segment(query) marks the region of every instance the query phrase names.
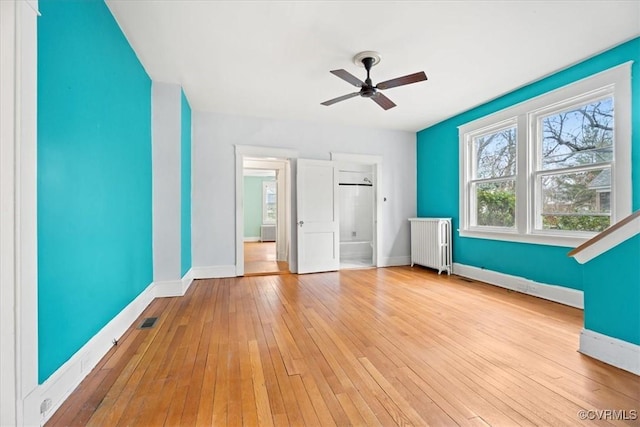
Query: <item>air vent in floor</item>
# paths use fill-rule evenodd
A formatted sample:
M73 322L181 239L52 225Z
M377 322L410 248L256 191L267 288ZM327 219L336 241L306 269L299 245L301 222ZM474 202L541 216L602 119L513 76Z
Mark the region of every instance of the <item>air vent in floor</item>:
M158 318L156 317L152 317L148 318L145 318L142 322L138 328L139 329L149 329L154 327L156 322Z

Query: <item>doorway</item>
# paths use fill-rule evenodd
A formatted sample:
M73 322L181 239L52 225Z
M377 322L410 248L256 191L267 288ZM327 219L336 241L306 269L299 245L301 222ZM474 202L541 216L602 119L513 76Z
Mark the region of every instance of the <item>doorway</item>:
M274 162L261 159L246 159L243 164L244 206L244 237L243 241L244 263L244 275L284 274L289 272L289 268L284 251L285 245L281 245L280 255L278 249L278 212L285 207L278 208L278 200L283 200L283 195L278 190L278 178L283 179L280 172L283 168L279 164L277 169L263 169L267 167L273 167Z
M371 267L375 265L374 257L375 249L375 191L374 184L375 180L372 167L368 165L354 164L350 165L342 165L339 171L338 198L339 209L340 269L361 268Z
M352 268L376 267L383 264L380 249L382 202L387 200L380 195L382 156L351 154L331 153L331 160L297 159L297 233L298 273L312 273ZM351 191L346 187L358 187Z
M340 228L340 269L377 267L385 264L382 255L382 216L383 204L387 200L382 195L382 157L377 155L342 153L331 153L331 159L335 162L339 175L337 192Z
M289 274L290 236L290 217L289 210L290 200L288 179L289 173L289 161L285 159L242 156L240 183L237 187L238 207L237 271L238 275L258 275Z

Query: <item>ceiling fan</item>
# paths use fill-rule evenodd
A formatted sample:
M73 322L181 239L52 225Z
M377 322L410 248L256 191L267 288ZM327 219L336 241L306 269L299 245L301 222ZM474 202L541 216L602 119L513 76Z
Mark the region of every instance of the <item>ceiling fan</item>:
M379 83L374 86L370 78L370 69L381 61L381 55L373 51L365 51L356 55L353 59L355 64L364 66L367 72L367 76L364 82L345 70L344 69L332 70L331 73L353 85L361 88L360 91L341 96L321 103L323 105L328 106L359 95L365 98L370 98L385 110L395 107L397 105L379 91L422 81L427 80L427 76L424 72L420 72L389 80Z

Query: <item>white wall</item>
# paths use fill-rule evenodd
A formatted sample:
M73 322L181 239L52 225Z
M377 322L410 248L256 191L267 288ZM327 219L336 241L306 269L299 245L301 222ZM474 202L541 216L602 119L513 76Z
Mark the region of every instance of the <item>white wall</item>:
M175 84L152 82L152 169L153 240L153 277L154 283L181 280L181 94L181 87Z
M377 155L383 157L382 174L382 193L387 199L383 206L382 219L383 260L386 265L408 263L410 259L409 218L416 215L416 135L412 132L379 130L359 127L321 124L297 121L268 119L199 112L193 112L192 225L193 229L192 252L194 267L203 268L235 265L235 145L261 146L283 148L297 151L300 158L329 160L331 152ZM292 208L292 251L296 254L295 175L295 162L292 162Z

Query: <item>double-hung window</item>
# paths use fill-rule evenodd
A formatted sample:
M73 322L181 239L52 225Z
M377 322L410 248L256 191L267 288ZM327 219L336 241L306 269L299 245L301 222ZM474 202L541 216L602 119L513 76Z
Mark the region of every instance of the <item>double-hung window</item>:
M517 122L513 119L478 131L468 136L468 143L471 157L469 186L470 191L469 200L470 210L474 213L470 217L472 227L500 230L508 233L515 229L516 185Z
M631 213L631 127L630 62L467 124L460 127L460 236L568 246L576 246Z

